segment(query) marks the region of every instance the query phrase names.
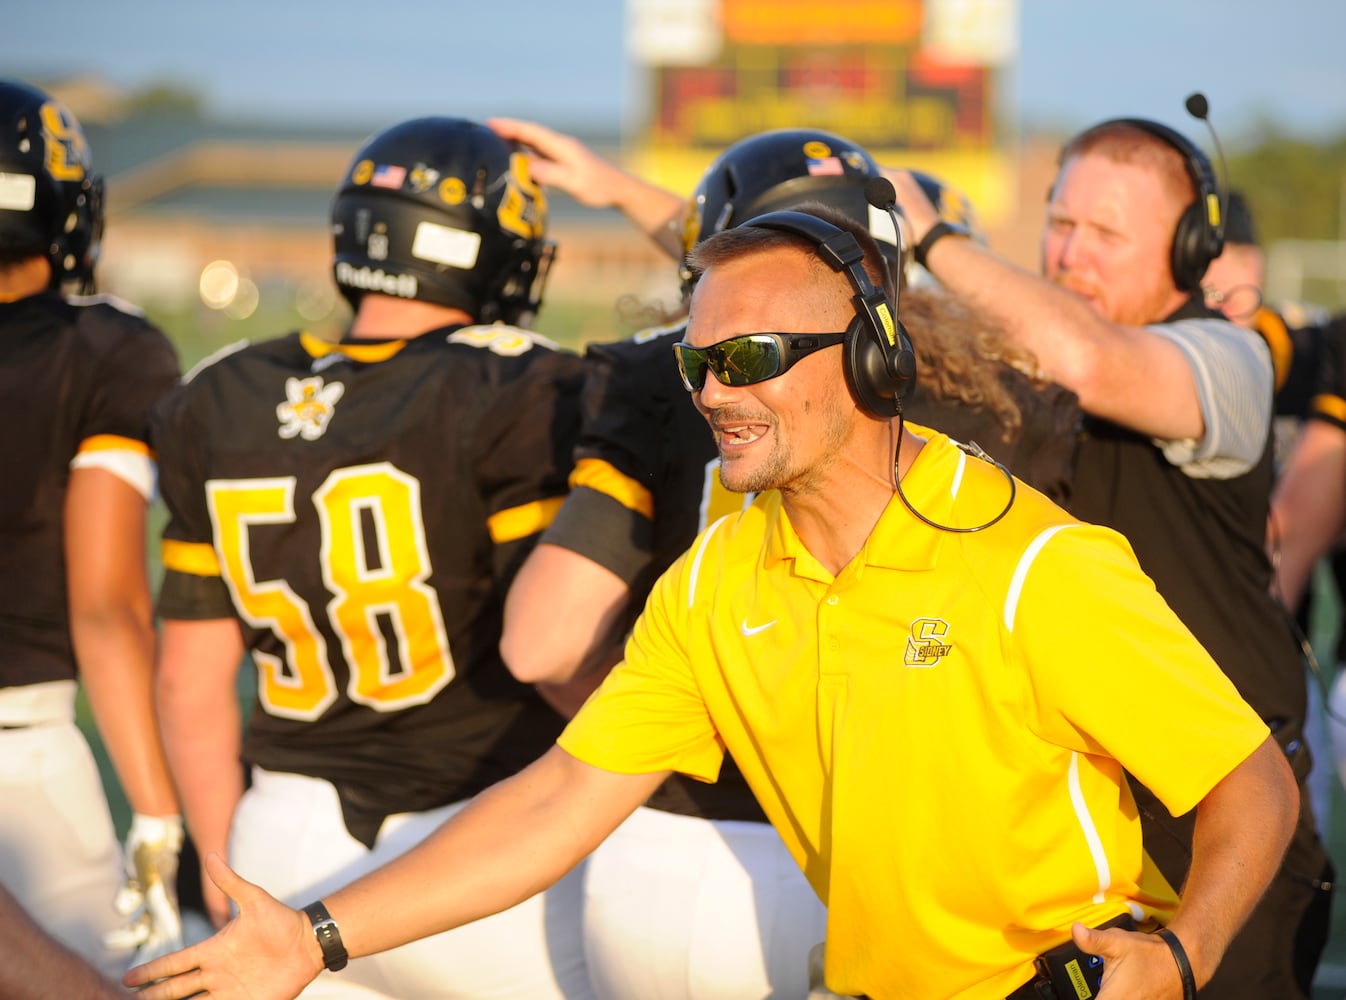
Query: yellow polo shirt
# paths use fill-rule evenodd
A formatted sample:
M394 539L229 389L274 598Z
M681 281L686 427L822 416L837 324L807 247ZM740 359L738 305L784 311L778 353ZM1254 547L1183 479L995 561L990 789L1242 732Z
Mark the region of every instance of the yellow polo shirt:
M584 762L623 774L672 769L712 782L728 747L782 838L829 909L826 977L831 990L880 998L1001 998L1032 976L1032 957L1066 940L1072 920L1098 924L1124 911L1167 918L1175 893L1142 854L1140 826L1122 768L1130 769L1177 815L1186 812L1265 739L1268 730L1157 593L1120 534L1077 521L1021 483L1011 511L991 528L963 535L938 531L918 521L895 495L860 553L835 578L801 545L774 491L709 527L656 585L619 666L564 732L559 745ZM930 440L902 482L909 501L928 518L953 527L981 524L1004 506L1009 484L995 467L967 456L943 435L917 428Z

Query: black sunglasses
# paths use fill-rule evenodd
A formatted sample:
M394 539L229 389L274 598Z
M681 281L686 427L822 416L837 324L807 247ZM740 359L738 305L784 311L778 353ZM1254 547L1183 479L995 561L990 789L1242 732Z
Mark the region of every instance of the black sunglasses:
M781 375L796 363L816 351L841 344L846 333L792 333L762 332L735 336L701 349L682 341L673 346L683 383L690 393L703 389L708 369L724 385L743 386L761 382Z

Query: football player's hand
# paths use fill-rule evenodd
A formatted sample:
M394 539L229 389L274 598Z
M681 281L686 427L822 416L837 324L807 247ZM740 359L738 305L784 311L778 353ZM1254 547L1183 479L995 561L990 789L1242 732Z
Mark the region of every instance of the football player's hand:
M940 219L938 208L932 204L917 182L907 170L883 167L881 171L884 177L892 183L897 205L902 215L911 227L913 243L917 243Z
M128 970L122 983L137 990L139 1000L176 1000L204 992L213 1000L291 1000L324 968L309 919L234 873L217 853L210 853L204 860L205 868L215 882L238 907L238 916L213 936L197 944Z
M125 842L124 855L125 882L114 900L116 910L129 918L130 924L107 935L105 943L114 950L135 949L134 963L140 963L182 947L183 934L176 893L176 879L179 856L183 840L183 828L180 816L154 817L135 813Z
M1182 982L1172 955L1166 943L1160 938L1152 934L1115 928L1094 930L1078 922L1071 927L1074 943L1087 953L1102 956L1104 972L1097 1000L1183 1000Z
M506 118L492 118L486 123L501 137L529 147L529 164L532 178L545 186L556 187L588 207L612 207L620 187L619 180L626 176L620 169L606 161L576 139L536 123Z

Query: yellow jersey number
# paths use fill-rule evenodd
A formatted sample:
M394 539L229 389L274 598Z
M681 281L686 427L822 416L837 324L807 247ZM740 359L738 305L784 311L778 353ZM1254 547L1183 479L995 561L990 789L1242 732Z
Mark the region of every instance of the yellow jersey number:
M315 553L325 586L333 596L324 609L350 671L346 694L353 702L389 713L429 701L456 676L437 594L426 582L431 570L424 529L419 482L386 462L334 470L311 496L321 525L321 553ZM258 696L264 708L274 716L305 721L316 719L337 699L337 687L324 636L315 626L313 611L285 579L256 580L250 555L251 527L294 522L295 477L274 478L208 481L206 489L216 551L221 554L221 571L241 617L254 627L271 630L285 646L285 659L253 651L259 673ZM391 619L398 646L396 671L378 620L382 614ZM367 549L365 523L371 524L375 552Z

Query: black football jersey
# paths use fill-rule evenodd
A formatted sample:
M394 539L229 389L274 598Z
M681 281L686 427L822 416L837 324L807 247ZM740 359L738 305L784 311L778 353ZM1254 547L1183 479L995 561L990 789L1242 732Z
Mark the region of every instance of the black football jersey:
M551 746L563 722L529 687L513 680L498 655L503 597L514 570L563 501L577 422L582 361L531 334L505 326L442 329L411 340L324 342L303 333L249 346L213 360L156 409L152 438L160 454L161 489L171 515L162 541L166 574L158 609L166 619L237 617L258 673L258 694L243 755L250 764L322 778L335 784L351 834L370 845L385 815L460 801L524 767Z
M1263 305L1252 318L1252 328L1265 340L1272 356L1276 385L1274 404L1275 466L1279 472L1293 447L1311 410L1316 395L1322 391L1322 379L1332 377L1333 351L1330 342L1334 335L1332 322L1316 323L1293 328L1281 313ZM1342 385L1337 391L1346 390Z
M645 331L627 340L589 346L583 398L583 423L576 449L571 495L543 540L579 553L610 570L631 586L633 619L657 577L677 559L705 526L751 502L752 496L731 492L720 483L718 453L711 431L682 383L672 347L685 336L685 324ZM1024 421L1020 434L1007 443L991 412L936 399L918 382L903 409L914 421L944 431L959 440L974 440L1013 471L1028 469L1028 482L1059 498L1068 492L1076 434L1077 405L1074 394L1054 386L1038 392L1022 374L1004 364L1004 377L1021 400ZM731 759L727 758L718 783L708 785L675 775L648 801L653 808L716 819L766 820Z
M1306 411L1311 419L1326 421L1346 430L1346 314L1334 318L1320 330L1321 346L1315 384Z
M123 450L145 457L148 453L149 415L153 403L171 389L178 376L178 360L168 339L139 314L107 298L64 298L54 292L0 304L0 424L3 428L6 472L0 479L0 688L75 678L76 669L69 632L63 536L63 509L73 459L92 450Z

